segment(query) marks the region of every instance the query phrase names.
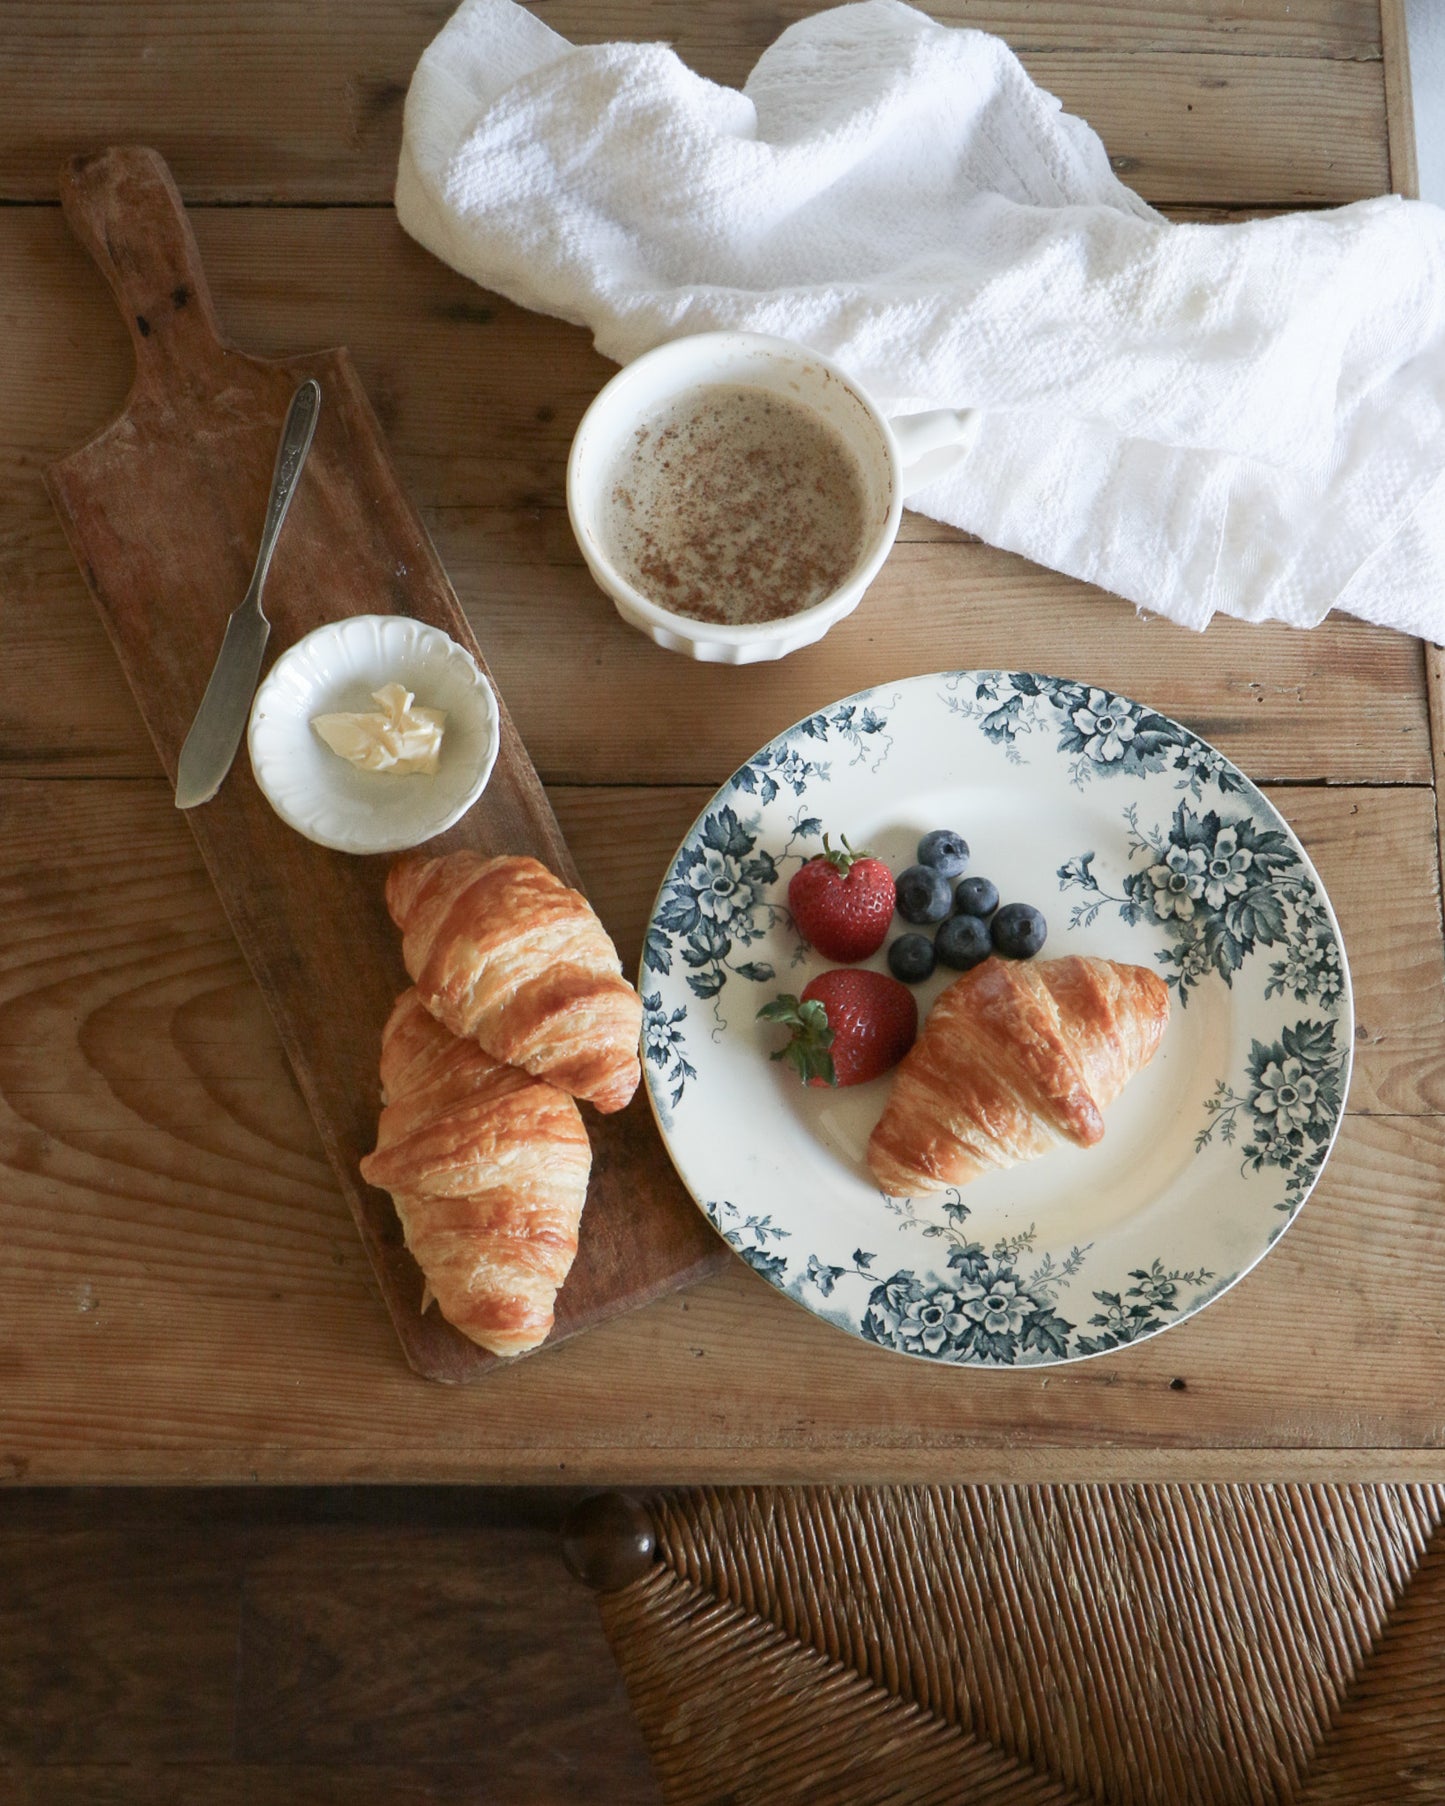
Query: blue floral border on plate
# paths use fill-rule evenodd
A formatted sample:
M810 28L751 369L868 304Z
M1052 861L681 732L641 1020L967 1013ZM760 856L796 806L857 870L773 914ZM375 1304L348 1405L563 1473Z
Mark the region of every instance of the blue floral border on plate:
M1118 892L1105 890L1084 847L1058 869L1060 891L1078 893L1070 925L1087 926L1105 909L1164 930L1168 943L1155 954L1181 1007L1203 982L1227 985L1264 950L1270 965L1264 996L1288 996L1310 1009L1269 1042L1253 1041L1244 1069L1211 1095L1194 1146L1240 1145L1242 1173L1276 1172L1280 1180L1268 1246L1293 1217L1319 1176L1342 1119L1353 1049L1336 1031L1352 1015L1345 953L1324 891L1292 833L1254 785L1222 754L1171 718L1096 685L1023 672L951 672L860 693L789 727L732 774L690 829L661 886L646 936L642 964L644 1066L663 1138L698 1069L687 1053L696 1010L712 1035L727 1027L719 1003L728 984L771 985L778 977L774 964L749 953L788 912L774 897L786 862L814 852L824 824L800 804L842 762L879 771L893 746L890 720L909 684L935 684L946 708L1020 765L1038 744L1065 758L1074 787L1147 773L1171 775L1178 799L1168 820L1141 825L1137 801L1123 808L1133 867ZM922 1233L948 1240L943 1272L920 1276L915 1266L880 1273L877 1253L861 1249L844 1265L784 1249L791 1231L729 1199L698 1201L716 1228L750 1266L810 1311L881 1347L958 1365L1047 1364L1097 1355L1145 1339L1192 1314L1243 1274L1170 1268L1161 1257L1090 1296L1097 1307L1081 1324L1059 1314L1058 1293L1085 1266L1088 1248L1033 1258L1031 1232L987 1248L966 1235L968 1208L954 1192ZM787 843L775 853L759 846L758 809L789 793L800 802ZM665 1003L659 979L682 974L692 1002Z

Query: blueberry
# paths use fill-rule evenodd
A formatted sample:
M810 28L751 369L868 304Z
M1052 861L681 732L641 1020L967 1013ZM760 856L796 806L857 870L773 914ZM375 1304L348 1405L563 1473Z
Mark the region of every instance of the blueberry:
M1038 953L1047 938L1047 925L1041 912L1032 906L1024 904L1009 904L998 910L991 923L993 945L1000 954L1012 958L1028 958Z
M999 905L999 893L996 885L986 878L976 876L965 879L957 888L954 895L953 913L983 918L992 915Z
M940 927L935 938L933 950L938 962L960 971L967 971L988 957L992 949L989 927L984 921L974 915L958 914L948 918Z
M956 878L967 869L969 858L969 846L959 835L949 830L937 830L925 835L917 845L917 859L921 864L935 868L947 878Z
M908 868L898 877L896 885L896 906L898 914L906 921L918 925L938 922L948 915L952 904L952 890L947 878L935 867L919 864Z
M935 963L934 945L927 936L920 933L907 933L890 942L887 955L889 968L895 978L909 984L921 983L932 975Z

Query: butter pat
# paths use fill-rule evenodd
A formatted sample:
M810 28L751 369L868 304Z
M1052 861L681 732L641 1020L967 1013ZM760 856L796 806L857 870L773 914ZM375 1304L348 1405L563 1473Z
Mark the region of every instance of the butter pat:
M415 705L413 694L397 683L390 683L373 693L372 700L380 706L377 713L332 713L311 717L311 727L330 750L363 771L434 775L437 771L446 716L445 712Z

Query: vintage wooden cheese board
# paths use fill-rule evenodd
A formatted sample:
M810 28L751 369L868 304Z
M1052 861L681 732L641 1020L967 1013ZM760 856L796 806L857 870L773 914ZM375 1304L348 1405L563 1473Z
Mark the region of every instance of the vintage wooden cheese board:
M259 538L279 430L297 383L315 376L324 392L315 441L272 564L264 601L272 626L267 661L322 622L357 613L401 613L437 626L481 657L446 574L392 466L377 422L343 348L272 361L244 355L222 338L182 202L163 160L149 149L121 147L70 162L60 178L65 216L111 285L134 339L137 375L122 415L100 435L47 471L50 492L170 780L231 613L244 592ZM382 896L387 859L352 857L315 846L279 821L256 786L243 747L217 798L186 815L243 951L271 1009L291 1064L351 1208L409 1363L428 1378L464 1382L496 1364L431 1310L421 1315L422 1282L388 1197L361 1182L356 1162L375 1143L380 1029L407 976ZM729 1258L676 1179L642 1096L613 1118L586 1112L595 1157L578 1258L559 1299L553 1342L700 1277ZM499 761L480 803L432 847L532 853L574 885L579 880L542 786L503 704Z

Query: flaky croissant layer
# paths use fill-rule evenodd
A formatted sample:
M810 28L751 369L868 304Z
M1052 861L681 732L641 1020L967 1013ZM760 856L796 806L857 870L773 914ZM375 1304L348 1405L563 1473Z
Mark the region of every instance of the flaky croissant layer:
M624 977L612 942L585 898L528 855L485 858L463 850L445 856L407 855L392 867L385 890L388 907L403 936L403 961L427 1008L456 1035L473 1037L494 1058L522 1068L609 1113L626 1106L640 1081L641 999Z
M541 1343L552 1329L556 1295L574 1261L591 1162L589 1139L574 1100L556 1087L493 1059L473 1041L457 1038L430 1013L414 988L400 997L384 1029L381 1068L384 1101L375 1151L360 1162L363 1178L391 1193L409 1247L443 1315L473 1341L499 1355L521 1354Z
M1013 961L992 957L957 980L938 997L914 1046L897 1070L889 1100L868 1144L868 1167L889 1195L905 1196L967 1184L984 1173L1036 1157L1062 1141L1092 1147L1104 1134L1102 1111L1156 1052L1170 1016L1167 986L1148 968L1078 956L1055 960Z

